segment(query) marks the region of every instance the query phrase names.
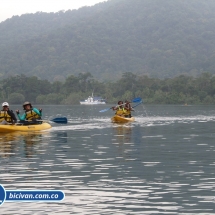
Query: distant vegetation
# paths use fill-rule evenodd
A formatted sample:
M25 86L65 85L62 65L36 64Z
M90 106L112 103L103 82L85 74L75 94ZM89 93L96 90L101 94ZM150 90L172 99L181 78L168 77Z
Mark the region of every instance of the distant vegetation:
M190 76L183 75L170 79L163 79L151 78L146 75L137 75L130 73L124 73L121 78L113 83L106 83L95 80L90 73L81 74L81 73L76 76L72 75L66 78L65 82L56 81L52 83L46 80L40 80L36 77L28 77L24 75L20 75L3 80L0 83L1 92L0 97L1 101L7 101L12 104L21 104L27 100L35 104L79 104L79 101L89 97L94 90L94 95L101 96L106 99L108 103L117 103L118 100L132 99L136 97L140 97L144 100L144 104L215 104L215 77L208 73L204 73L198 77L195 78Z
M28 14L11 18L0 24L0 77L4 78L13 75L25 74L27 76L36 76L40 79L46 79L54 83L49 83L51 87L57 86L58 81L66 80L65 85L68 81L78 78L81 73L90 73L98 80L103 81L120 79L123 74L132 73L138 75L143 79L147 77L151 82L156 80L151 78L169 78L173 81L189 75L189 83L193 83L194 77L205 72L215 74L215 0L204 1L200 0L110 0L92 7L85 7L79 10L63 11L56 13L44 13ZM162 102L172 102L173 98L164 97L171 92L160 89L156 94L160 94ZM117 98L120 95L108 95L107 88L97 91L109 99ZM60 102L66 102L63 92L45 90L39 94L59 93L63 95ZM56 95L50 95L46 101L53 101ZM140 91L147 96L146 85ZM200 96L200 100L193 99L197 102L203 102L205 96ZM191 99L193 94L189 91L189 95L182 93ZM45 99L40 96L37 102L41 102ZM79 92L86 96L82 88ZM149 96L147 102L152 102ZM96 82L99 87L102 83ZM32 77L27 80L37 79ZM26 98L29 97L21 92ZM153 101L157 101L154 97Z

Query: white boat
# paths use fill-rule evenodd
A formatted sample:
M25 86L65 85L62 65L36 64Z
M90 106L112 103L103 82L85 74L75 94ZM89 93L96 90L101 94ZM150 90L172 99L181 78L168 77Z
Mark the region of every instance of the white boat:
M80 101L80 104L83 105L91 105L102 104L106 104L106 103L105 99L103 99L100 97L94 97L92 93L92 96L89 96L86 100L82 101Z

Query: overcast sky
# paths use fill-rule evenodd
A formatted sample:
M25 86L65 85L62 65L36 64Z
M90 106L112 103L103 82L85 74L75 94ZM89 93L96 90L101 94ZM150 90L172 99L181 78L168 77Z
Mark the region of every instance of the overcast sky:
M0 22L1 22L15 15L20 15L28 13L35 13L39 11L46 12L57 12L61 10L77 9L83 6L91 6L96 4L97 3L106 1L108 0L0 0Z

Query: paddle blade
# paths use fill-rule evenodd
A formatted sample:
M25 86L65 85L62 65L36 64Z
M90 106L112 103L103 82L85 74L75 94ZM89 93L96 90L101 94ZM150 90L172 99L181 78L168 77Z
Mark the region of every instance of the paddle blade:
M101 110L98 112L105 112L111 109L112 108L109 108Z
M134 108L143 103L143 101L141 101L141 102L131 108Z
M141 102L143 100L139 97L138 97L134 99L133 98L132 102L137 103L137 102Z
M66 124L67 122L67 118L65 117L56 117L56 118L49 120L56 123Z

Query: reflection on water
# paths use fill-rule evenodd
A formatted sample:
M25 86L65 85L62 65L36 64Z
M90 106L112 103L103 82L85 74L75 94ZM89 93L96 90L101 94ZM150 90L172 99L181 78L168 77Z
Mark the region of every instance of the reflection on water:
M67 132L55 132L54 136L49 137L50 133L51 132L45 131L42 132L21 132L1 133L0 136L0 156L4 157L8 157L15 156L17 151L19 151L23 146L24 148L24 152L25 156L29 158L33 156L37 151L38 147L42 144L44 144L44 141L48 141L53 139L58 142L62 143L66 143L67 141Z
M110 122L112 112L102 116L97 113L106 107L65 107L61 106L62 111L70 117L67 125L53 124L53 128L45 132L21 134L1 134L0 139L0 156L1 167L0 182L8 189L59 189L65 191L65 199L59 203L20 203L21 207L16 203L6 203L1 206L1 214L110 214L215 214L214 170L215 162L214 156L215 150L214 141L215 135L214 131L215 115L214 107L210 106L187 107L183 109L179 106L152 106L144 108L147 114L143 116L144 112L139 110L135 111L136 122L124 125L117 125ZM50 106L50 114L55 115L51 111L59 112L58 108Z
M12 135L9 132L8 134L4 134L2 135L1 133L0 138L0 156L3 157L9 157L13 155L15 155L15 147L16 145L15 140L17 139L16 136Z
M67 137L67 132L63 131L59 131L55 133L57 139L60 140L61 143L67 143L67 139L68 135Z
M133 143L131 142L132 140L132 126L128 124L118 124L115 126L113 126L113 135L112 144L117 148L118 156L118 157L122 157L126 160L130 159L129 158L130 147L132 147Z
M38 143L41 143L43 139L42 138L42 133L36 132L13 132L9 133L1 133L0 139L1 137L0 149L0 153L2 157L6 157L15 156L17 151L23 146L24 146L24 153L26 157L29 157L33 155L33 146Z
M115 125L117 126L113 127L113 132L115 137L116 137L119 142L119 143L130 142L131 140L132 130L132 126L128 125Z
M26 135L21 136L23 137L21 141L19 141L24 143L24 152L26 157L29 158L33 156L36 152L37 151L33 148L35 148L37 144L41 144L43 140L42 135L43 134L34 133L30 133Z

